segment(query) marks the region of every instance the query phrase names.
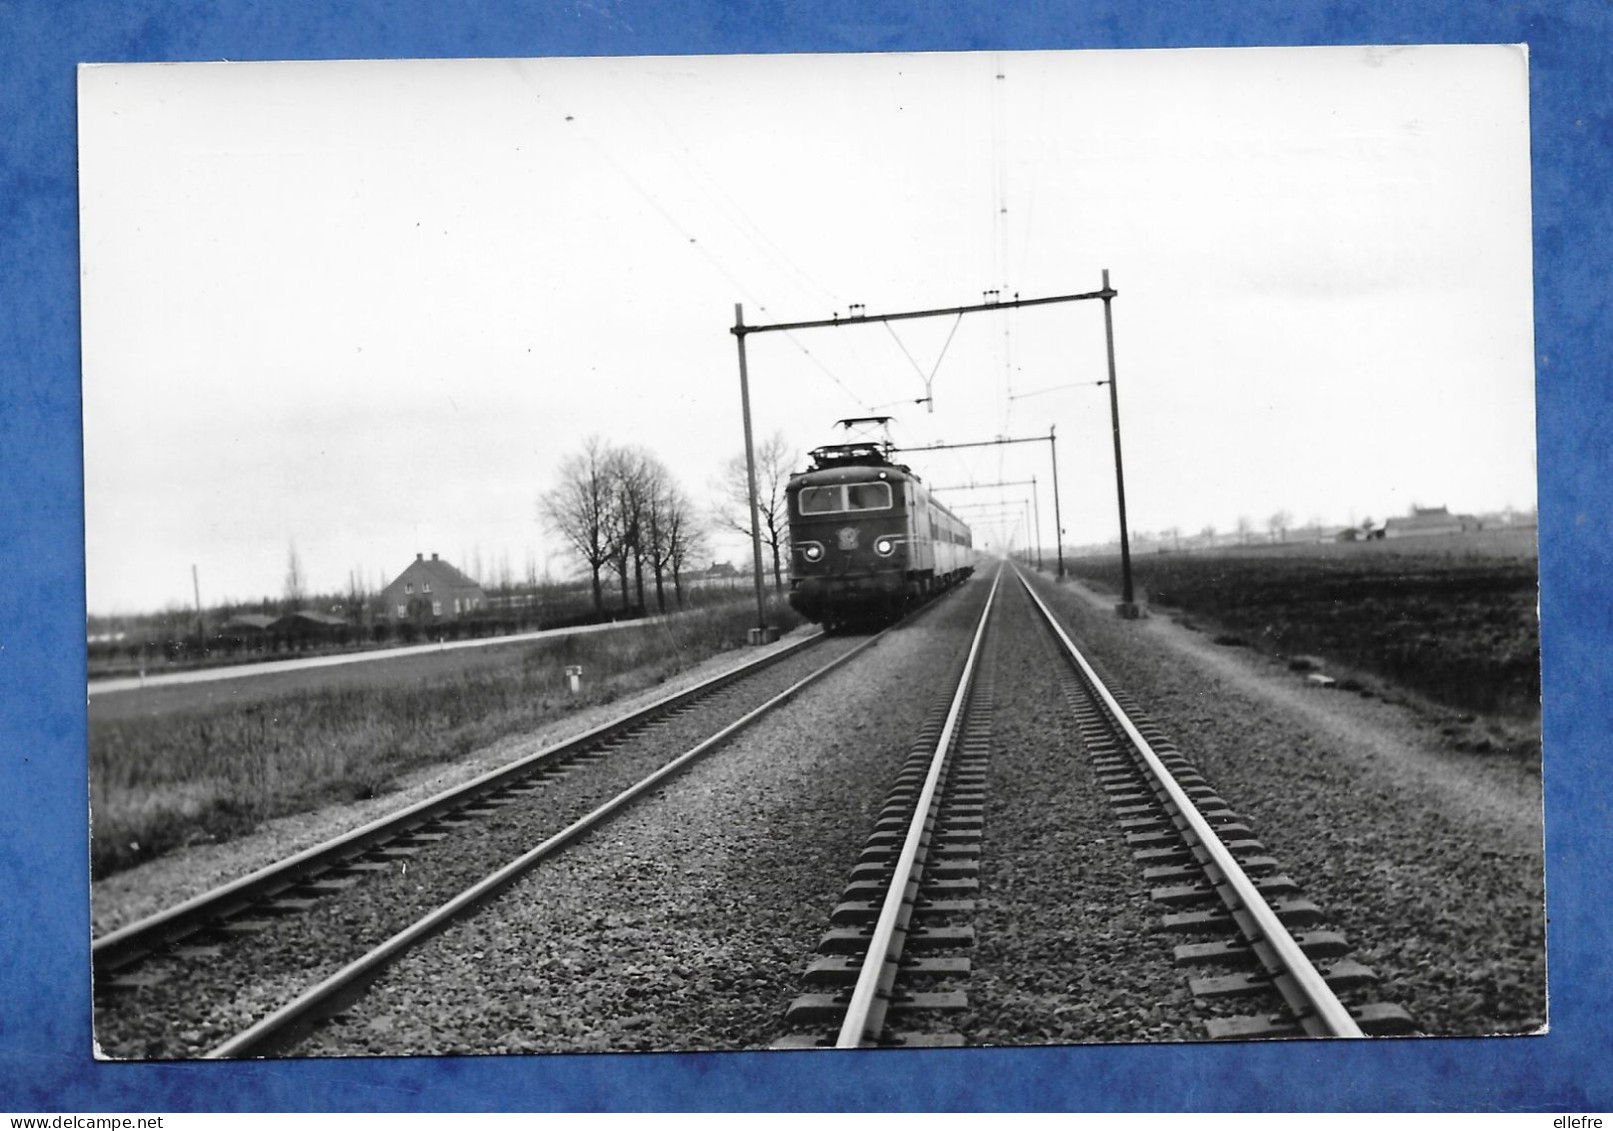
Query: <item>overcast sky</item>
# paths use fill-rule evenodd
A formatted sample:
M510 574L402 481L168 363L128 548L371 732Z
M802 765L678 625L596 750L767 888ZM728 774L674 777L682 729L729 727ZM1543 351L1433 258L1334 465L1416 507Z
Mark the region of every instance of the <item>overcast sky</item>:
M87 66L80 76L87 597L92 614L190 604L194 564L205 603L281 595L292 543L314 591L388 580L417 553L570 572L535 503L563 458L591 434L653 450L698 501L742 439L733 316L739 301L749 324L967 305L991 290L1027 298L1096 290L1110 269L1129 515L1135 530L1262 527L1274 511L1341 524L1431 504L1472 512L1535 504L1527 66L1521 46ZM903 445L1056 434L1066 543L1097 543L1117 534L1101 302L749 337L754 427L804 450L834 440L838 417L891 413ZM1044 541L1054 537L1047 444L909 455L934 486L1038 478ZM1028 488L952 493L948 501L1023 507ZM718 558L747 553L736 539L716 543Z

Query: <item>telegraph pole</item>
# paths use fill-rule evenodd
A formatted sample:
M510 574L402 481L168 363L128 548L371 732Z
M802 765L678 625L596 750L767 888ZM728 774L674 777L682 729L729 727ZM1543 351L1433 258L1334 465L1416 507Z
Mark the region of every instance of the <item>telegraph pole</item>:
M1041 537L1038 490L1036 484L1036 479L1033 474L1031 481L1032 489L1032 499L1035 523L1036 555L1036 567L1039 573L1043 567L1041 547Z
M750 644L768 643L771 635L766 620L765 595L761 551L760 525L746 354L746 335L748 329L743 322L742 304L736 303L734 332L737 341L748 493L753 551L754 582L757 607L757 627L750 632Z
M1129 545L1129 531L1126 511L1117 389L1111 304L1116 292L1110 287L1108 269L1103 269L1101 295L1104 311L1113 439L1119 519L1123 590L1122 602L1116 609L1122 617L1135 618L1138 614L1134 593Z
M1050 444L1055 508L1055 524L1058 568L1056 577L1058 581L1063 581L1066 576L1062 542L1063 529L1061 515L1058 472L1056 454L1056 424L1050 427L1048 440Z

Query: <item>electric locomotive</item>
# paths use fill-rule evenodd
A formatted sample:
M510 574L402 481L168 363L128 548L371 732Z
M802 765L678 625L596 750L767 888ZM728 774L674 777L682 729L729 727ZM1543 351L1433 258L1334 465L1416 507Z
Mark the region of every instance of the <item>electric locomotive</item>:
M791 541L789 603L805 617L832 630L856 624L891 621L906 608L968 577L974 568L971 529L931 496L923 481L906 466L891 462L889 444L864 442L830 445L812 450L809 470L791 476L786 489Z

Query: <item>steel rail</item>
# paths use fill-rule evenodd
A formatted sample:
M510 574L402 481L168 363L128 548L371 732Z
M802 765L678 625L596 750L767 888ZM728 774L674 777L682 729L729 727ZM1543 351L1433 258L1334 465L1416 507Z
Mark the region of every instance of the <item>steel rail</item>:
M1364 1037L1364 1033L1233 856L1127 715L1022 574L1016 569L1016 575L1077 667L1166 793L1183 821L1233 891L1241 909L1254 921L1259 937L1249 941L1268 945L1324 1030L1321 1036Z
M322 1008L357 994L393 961L458 918L481 904L547 857L585 833L612 814L798 694L804 688L881 642L890 629L886 629L810 674L557 833L498 869L247 1029L205 1054L204 1059L229 1059L270 1055L273 1050L286 1047L317 1021Z
M858 1048L879 1035L866 1033L886 965L898 957L891 952L920 847L940 785L942 772L973 683L973 676L1002 573L999 567L971 644L960 680L915 808L914 813L856 983L836 1043L836 1048Z
M298 882L298 877L323 866L334 866L439 814L452 810L510 780L523 777L544 762L558 759L646 722L693 699L716 690L820 643L827 638L820 632L684 690L667 695L642 708L441 791L418 802L106 934L92 943L92 969L106 974L132 962L150 950L200 927L229 907L271 896Z

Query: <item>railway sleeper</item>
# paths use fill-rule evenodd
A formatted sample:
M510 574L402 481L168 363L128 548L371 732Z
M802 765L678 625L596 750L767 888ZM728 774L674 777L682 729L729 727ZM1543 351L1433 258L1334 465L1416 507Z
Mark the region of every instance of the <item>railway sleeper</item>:
M1290 1013L1212 1019L1205 1024L1211 1040L1274 1039L1301 1037L1305 1035L1301 1025ZM1350 1008L1348 1012L1365 1034L1373 1036L1409 1035L1419 1030L1403 1007L1390 1003L1377 1002Z
M920 885L921 898L957 897L977 893L979 889L979 882L977 878L936 879L927 874ZM849 901L865 898L882 900L889 886L888 873L884 879L865 879L850 883L843 889L842 900Z
M1184 851L1181 857L1182 862L1143 868L1142 878L1146 881L1162 881L1174 879L1195 880L1206 876L1206 868L1195 861L1189 852ZM1268 856L1250 856L1238 862L1246 874L1257 877L1275 872L1278 867L1277 860Z
M1218 885L1206 877L1194 882L1150 889L1150 897L1157 902L1168 904L1181 904L1207 901L1219 897ZM1299 891L1299 885L1284 873L1254 878L1254 886L1263 895L1290 895Z
M893 1048L958 1048L965 1047L965 1042L961 1034L948 1032L918 1033L897 1032L886 1034L880 1042L880 1047Z
M1265 971L1261 972L1189 978L1189 990L1196 998L1221 998L1265 992L1273 987L1274 977ZM1346 959L1319 970L1325 982L1336 993L1359 988L1379 982L1379 976L1372 969L1352 960Z
M1126 844L1136 847L1159 847L1181 839L1181 832L1172 826L1169 830L1132 832L1125 835ZM1230 842L1253 838L1252 830L1240 823L1227 823L1218 830L1222 842L1230 847Z
M946 1032L908 1033L897 1032L884 1035L878 1045L882 1048L965 1048L965 1042L960 1034ZM779 1051L814 1049L831 1049L836 1047L837 1033L789 1035L774 1043L769 1047Z
M1173 949L1176 966L1221 965L1255 965L1261 962L1257 952L1245 939L1182 944ZM1347 954L1350 949L1344 934L1326 930L1301 933L1295 936L1296 943L1307 956L1315 961L1340 958Z
M919 843L920 855L968 855L979 851L980 832L976 831L938 835L924 834ZM859 855L859 862L874 860L899 858L906 838L871 837Z
M1220 909L1165 914L1161 918L1160 929L1166 932L1199 933L1235 929L1236 925L1229 912ZM1284 926L1311 926L1322 921L1324 917L1320 909L1314 903L1304 899L1280 897L1267 902Z
M311 896L319 896L337 894L348 890L363 881L360 875L347 875L345 876L322 876L299 885L296 891Z
M1158 807L1150 807L1153 811L1153 815L1142 817L1134 817L1118 820L1118 828L1128 832L1135 832L1168 827L1174 827L1174 823L1170 817L1160 812Z
M786 1010L785 1021L792 1024L815 1024L838 1021L845 1017L851 996L847 993L809 993L798 996ZM889 1013L955 1012L969 1009L965 991L898 991L887 997L886 1006Z
M1202 866L1204 862L1199 853L1178 836L1173 842L1153 847L1145 847L1133 850L1133 860L1140 864L1161 863L1196 862ZM1259 857L1267 851L1262 841L1251 838L1241 838L1233 841L1223 841L1223 846L1239 861Z
M169 971L142 970L135 972L124 973L111 977L95 978L94 983L94 990L97 995L114 993L125 994L160 985L168 981L170 977Z
M877 921L884 902L878 899L844 901L837 905L831 914L831 923L861 924ZM975 908L975 900L930 900L922 897L911 906L911 913L916 916L946 916L971 914Z
M942 812L936 817L936 825L944 833L961 832L973 829L978 831L983 825L983 816L978 812L979 806L972 807L977 811L959 814L951 803L943 803ZM904 816L883 817L876 822L874 835L881 836L893 833L904 835L911 822L911 810Z
M967 977L973 968L969 957L941 956L904 956L898 964L899 977ZM860 975L863 963L861 957L830 956L816 959L810 964L803 978L809 984L843 984L854 985Z
M1172 846L1141 849L1133 852L1133 859L1139 864L1156 864L1198 862L1198 858L1190 847L1180 841ZM1223 844L1241 862L1247 859L1257 859L1266 851L1262 842L1250 839L1245 839Z
M255 909L260 914L276 917L282 917L301 914L317 906L320 901L316 898L299 898L288 896L277 896L259 903Z
M921 851L936 845L978 844L982 838L982 830L977 827L955 827L949 823L943 822L926 830L921 840ZM875 851L888 852L894 856L899 855L907 836L894 833L880 833L869 837L865 843L864 854Z
M1124 801L1150 799L1157 802L1168 795L1161 789L1155 786L1139 772L1131 775L1125 780L1112 783L1104 787L1104 791L1110 795L1111 804L1117 804ZM1190 787L1184 787L1182 791L1191 798L1198 799L1211 798L1215 796L1213 789L1207 785L1197 785Z
M122 984L118 981L127 973L157 955L177 953L177 948L188 940L207 933L209 929L206 924L181 925L159 938L154 938L140 949L125 951L115 962L105 960L95 967L95 992L99 993L103 988L119 989L136 988L134 983Z
M459 810L433 819L428 826L432 831L438 831L442 829L455 830L467 827L475 823L476 816L463 810Z
M977 843L934 842L920 845L919 858L924 861L970 859L979 856L981 846ZM859 855L858 867L875 864L890 868L901 856L900 845L882 845L864 849Z
M917 949L936 949L946 947L973 947L976 934L972 925L927 928L923 927L909 927L905 933L905 945ZM870 928L835 928L825 933L817 948L819 954L865 954L872 934Z
M210 934L227 938L249 937L270 929L274 925L271 920L238 918L214 924L209 929Z
M926 878L932 875L939 879L966 878L977 877L979 870L978 860L946 860L929 862L925 867ZM891 863L865 862L854 866L849 877L852 882L869 879L889 878L892 870Z

